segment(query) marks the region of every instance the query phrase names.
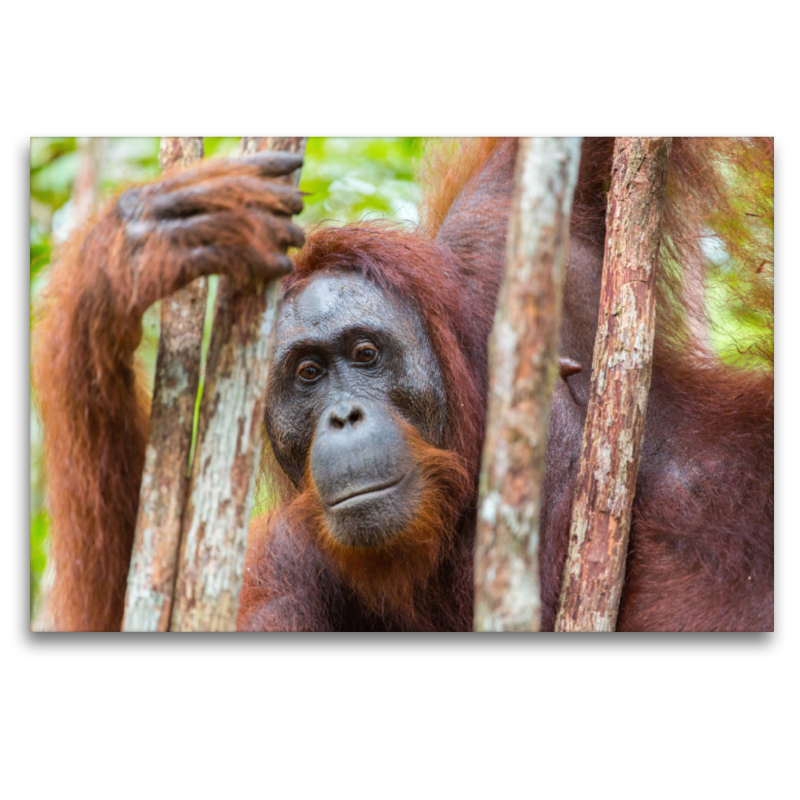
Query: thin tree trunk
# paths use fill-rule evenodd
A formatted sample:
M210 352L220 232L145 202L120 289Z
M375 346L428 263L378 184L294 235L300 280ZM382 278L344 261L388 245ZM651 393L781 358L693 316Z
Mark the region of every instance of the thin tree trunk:
M194 414L199 381L202 341L207 298L207 280L203 277L161 302L161 325L149 433L122 627L123 631L167 631L169 624L177 567L181 530L181 517L185 503ZM203 158L203 137L163 137L158 158L163 172L177 165L184 166Z
M573 508L569 547L556 626L557 631L611 631L615 629L625 570L632 505L642 443L651 375L655 317L655 273L661 233L661 215L672 140L668 138L617 138L606 220L606 241L598 327L594 351L590 395Z
M101 162L105 143L104 137L89 137L79 140L78 155L78 166L73 189L74 217L74 227L80 226L97 205L99 191Z
M483 631L538 631L540 626L540 594L538 570L538 542L546 443L552 391L558 371L558 341L571 207L580 157L580 139L539 138L520 141L507 248L507 270L501 291L490 344L489 407L480 489L475 576L476 584L475 629Z
M247 536L253 500L257 464L261 448L268 375L281 290L279 281L269 282L260 293L235 291L228 281L220 277L216 310L209 352L188 501L184 520L178 581L170 628L176 631L234 631L242 579ZM259 139L255 137L242 139L242 153L270 148L304 153L306 139ZM294 176L295 183L299 182L299 169Z

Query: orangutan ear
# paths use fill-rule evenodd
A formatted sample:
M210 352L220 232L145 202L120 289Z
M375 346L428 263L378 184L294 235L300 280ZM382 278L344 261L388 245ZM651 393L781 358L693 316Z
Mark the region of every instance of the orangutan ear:
M562 378L566 378L582 371L582 365L578 362L569 358L562 357L559 359L560 377Z

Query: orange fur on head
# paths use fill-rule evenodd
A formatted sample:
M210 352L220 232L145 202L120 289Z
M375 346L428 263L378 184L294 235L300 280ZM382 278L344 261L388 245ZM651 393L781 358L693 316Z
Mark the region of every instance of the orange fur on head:
M333 538L327 527L321 502L307 466L303 492L290 504L286 514L292 519L302 519L316 534L319 545L336 563L345 579L369 608L379 614L392 614L411 621L415 615L415 597L433 575L452 544L460 510L473 489L468 471L461 457L453 451L442 450L425 443L412 425L400 421L405 437L421 475L422 493L417 512L409 525L380 547L355 547L342 544Z

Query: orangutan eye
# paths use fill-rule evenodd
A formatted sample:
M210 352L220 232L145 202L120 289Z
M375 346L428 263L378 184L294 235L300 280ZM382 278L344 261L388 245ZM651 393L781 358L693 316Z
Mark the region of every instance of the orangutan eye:
M355 357L355 361L359 363L369 363L375 360L378 354L376 348L371 345L362 345L356 350Z
M301 381L309 383L316 381L322 374L322 369L312 362L303 362L298 366L297 375Z

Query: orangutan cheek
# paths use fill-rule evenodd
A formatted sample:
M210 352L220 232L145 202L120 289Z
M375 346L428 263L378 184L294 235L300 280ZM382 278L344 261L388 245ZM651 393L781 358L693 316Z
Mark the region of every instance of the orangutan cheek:
M341 544L359 547L379 546L386 543L412 521L419 505L420 483L419 473L411 450L406 443L400 423L383 405L368 398L346 398L332 403L322 414L317 426L309 461L312 479L320 500L330 534Z

